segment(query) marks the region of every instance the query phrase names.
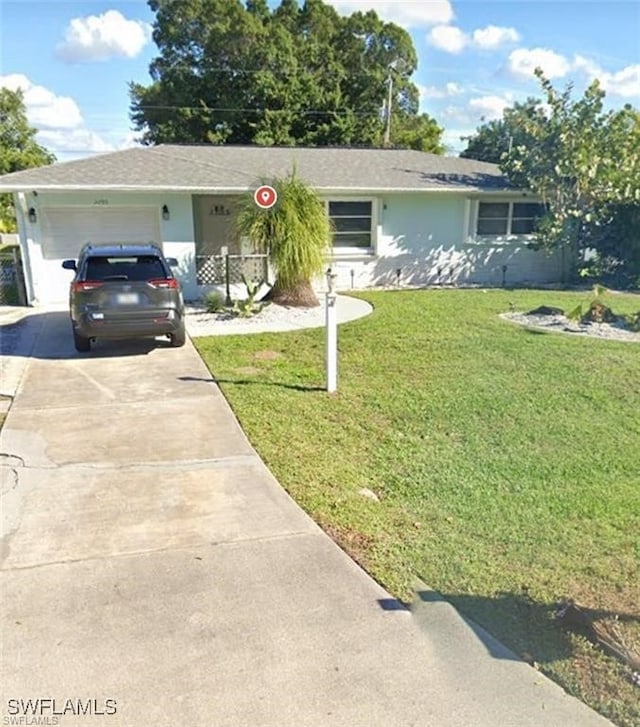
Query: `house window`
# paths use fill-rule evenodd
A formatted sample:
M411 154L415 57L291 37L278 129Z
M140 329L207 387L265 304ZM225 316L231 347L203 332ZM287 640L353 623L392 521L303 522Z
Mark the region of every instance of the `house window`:
M535 232L538 220L545 214L544 205L538 203L506 202L480 202L478 206L478 212L476 232L478 236L530 235Z
M369 251L373 246L373 234L372 201L329 201L328 206L329 216L333 224L334 231L333 236L333 248L344 249L355 248Z

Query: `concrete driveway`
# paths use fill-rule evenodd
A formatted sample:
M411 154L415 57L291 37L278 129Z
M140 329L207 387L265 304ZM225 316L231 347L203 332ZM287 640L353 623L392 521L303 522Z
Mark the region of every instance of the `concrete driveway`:
M354 564L287 496L249 445L226 402L190 343L181 350L151 343L101 344L88 356L74 353L66 313L41 314L39 332L0 437L2 457L2 629L0 717L17 720L32 699L31 713L61 725L176 725L228 727L375 726L592 726L609 724L464 620L434 594L422 589L412 610L404 609Z

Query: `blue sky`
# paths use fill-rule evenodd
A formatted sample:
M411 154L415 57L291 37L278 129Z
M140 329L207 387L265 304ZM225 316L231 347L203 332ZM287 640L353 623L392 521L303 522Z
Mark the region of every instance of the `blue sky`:
M472 133L482 121L501 117L503 108L540 92L532 71L539 64L558 89L571 82L579 94L592 79L598 77L606 91L608 107L620 107L627 102L640 109L640 0L407 0L330 0L342 12L374 8L382 18L403 25L411 33L419 58L419 68L414 78L421 91L421 107L445 128L444 140L452 154L465 147L458 137ZM149 83L148 65L157 52L150 35L154 15L143 0L124 2L109 0L0 0L0 86L23 88L29 119L38 130L38 139L62 161L134 145L136 135L130 125L128 82Z

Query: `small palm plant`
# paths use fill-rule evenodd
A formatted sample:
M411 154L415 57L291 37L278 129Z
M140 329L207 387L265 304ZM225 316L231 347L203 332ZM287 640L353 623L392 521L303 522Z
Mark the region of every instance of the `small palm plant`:
M241 200L235 220L236 233L241 237L247 238L256 250L268 253L270 262L275 270L275 282L268 296L273 302L288 306L311 307L320 305L312 287L312 279L322 272L326 253L331 239L331 223L324 203L314 190L297 177L294 170L288 177L275 179L271 184L279 195L276 204L270 209L261 209L255 203L251 192Z

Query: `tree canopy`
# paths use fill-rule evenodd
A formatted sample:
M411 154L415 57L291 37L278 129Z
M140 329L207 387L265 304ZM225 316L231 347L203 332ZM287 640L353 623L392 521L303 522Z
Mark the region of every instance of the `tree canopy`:
M440 135L442 131L428 115L418 116L419 92L410 79L417 66L417 57L410 35L396 24L383 22L374 11L343 16L321 0L307 0L301 6L294 0L284 0L272 11L265 0L148 0L155 15L153 38L160 52L150 65L151 85L130 84L131 118L144 143L191 143L283 145L350 145L379 146L383 143L385 121L383 111L390 74L393 88L391 142L441 153Z
M504 110L502 119L489 122L479 127L475 135L466 138L467 147L460 156L498 163L514 185L540 194L549 204L566 206L567 214L574 216L590 207L602 202L640 203L640 112L628 105L616 110L604 111L605 93L595 79L579 100L573 100L571 83L561 92L557 91L539 68L536 72L544 92L544 100L531 98Z
M0 88L0 175L49 164L55 161L55 156L35 141L36 129L29 125L21 89L15 91L5 88ZM0 198L0 231L8 231L15 230L15 214L11 195L3 194Z
M540 99L530 98L523 103L516 103L511 107L504 110L502 118L489 121L478 127L474 135L461 138L467 142L467 147L461 152L460 157L499 164L504 156L516 145L527 141L527 136L522 124L523 119L535 119L539 114L544 119L544 112Z
M582 98L573 101L571 84L562 93L555 90L539 69L537 74L545 94L545 103L533 113L519 115L520 135L501 161L502 168L516 186L533 190L542 196L556 212L563 210L563 216L576 218L603 202L640 202L640 156L638 152L640 137L640 115L630 106L607 112L603 110L604 93L596 79L586 90Z
M545 202L548 212L541 222L536 236L538 244L543 247L566 246L577 255L581 249L588 248L599 253L606 247L608 256L614 249L619 257L615 266L637 264L640 246L640 153L640 113L629 105L610 111L604 111L605 93L596 79L585 91L581 98L573 100L571 83L562 91L556 90L539 68L536 72L544 95L542 100L531 99L505 110L502 119L481 126L475 135L467 139L467 147L462 155L497 163L515 186L533 191ZM625 219L624 236L618 222ZM625 245L613 243L624 238ZM635 272L640 275L640 265Z

